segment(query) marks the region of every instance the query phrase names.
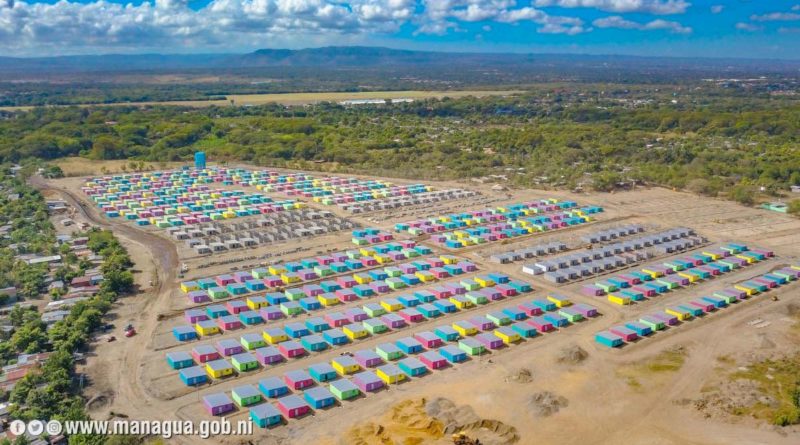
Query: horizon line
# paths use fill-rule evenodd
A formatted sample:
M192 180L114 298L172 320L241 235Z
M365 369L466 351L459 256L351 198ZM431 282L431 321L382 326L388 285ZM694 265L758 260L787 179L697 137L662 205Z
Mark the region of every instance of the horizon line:
M241 52L232 51L228 52L172 52L168 53L152 52L136 52L78 53L58 55L8 55L0 54L0 58L25 60L88 57L137 56L241 56L250 55L262 50L283 51L290 51L294 52L335 48L351 48L384 49L417 53L423 53L495 56L499 55L514 56L569 56L592 57L625 57L647 59L655 59L659 58L676 60L685 59L689 60L744 61L767 61L800 62L800 57L796 58L712 56L649 55L622 53L558 52L541 51L537 52L510 51L494 52L468 51L421 50L398 47L384 46L352 45L326 45L326 46L295 48L273 48L267 47Z

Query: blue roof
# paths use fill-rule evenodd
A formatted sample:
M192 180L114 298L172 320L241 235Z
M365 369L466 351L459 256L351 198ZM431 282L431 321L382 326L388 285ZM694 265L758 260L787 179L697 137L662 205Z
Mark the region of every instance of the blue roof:
M263 341L263 339L261 335L257 333L246 333L248 334L244 334L240 337L246 342L256 342Z
M230 357L233 361L235 359L238 363L255 362L257 361L254 355L248 352L243 352L245 353L236 354Z
M291 394L293 395L288 395L284 397L277 399L277 403L279 403L284 406L289 410L299 408L304 406L308 406L306 402L302 398L297 395Z
M277 377L270 377L258 381L258 384L266 390L270 390L280 388L289 388L284 381Z
M201 376L206 377L206 371L199 366L191 366L193 367L186 368L180 371L180 375L187 379L195 378Z
M331 382L330 385L331 387L335 388L341 392L351 391L354 390L358 390L357 386L349 380L345 379L341 379Z
M285 376L294 381L307 380L311 379L311 377L306 371L302 370L296 370L292 371L285 372Z
M217 350L211 345L205 344L203 345L198 345L193 348L193 352L195 352L200 355L208 354L213 353L217 353Z
M256 388L251 385L244 385L236 387L231 391L237 395L242 398L247 398L257 396L261 396L261 394Z
M281 415L280 411L271 404L269 403L263 403L265 404L256 405L250 409L250 413L259 419L265 419L270 418Z
M223 406L226 405L233 404L233 402L227 394L223 393L216 393L203 396L203 401L209 405L213 407Z
M319 374L335 373L334 368L330 364L326 363L317 363L319 364L314 364L308 367L309 372L313 372Z
M185 351L176 351L174 352L170 352L165 355L169 360L173 362L177 362L189 360L193 360L191 354Z
M309 398L315 401L318 401L326 399L333 398L333 394L326 388L317 386L304 391L304 395Z

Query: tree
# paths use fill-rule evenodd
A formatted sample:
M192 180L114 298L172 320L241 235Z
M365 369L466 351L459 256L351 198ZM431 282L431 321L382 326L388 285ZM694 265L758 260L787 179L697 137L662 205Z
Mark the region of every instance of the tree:
M117 140L109 135L99 135L94 141L92 145L92 149L90 153L90 157L97 160L116 159L119 155L120 148Z
M64 174L63 170L57 165L50 164L44 168L42 175L46 178L52 179L55 178L63 178Z
M48 338L43 324L40 320L27 323L15 331L11 338L10 343L15 350L24 353L36 353L44 351L48 341Z
M794 215L800 215L800 199L794 199L788 203L787 210L788 213Z
M132 273L127 270L120 270L116 269L114 270L110 270L103 275L103 281L101 284L101 288L116 294L125 294L133 290L134 280Z
M731 188L728 194L730 198L742 204L747 205L753 205L755 202L756 190L754 186L748 184L740 183Z
M613 190L616 186L622 179L621 175L615 172L601 172L593 175L592 179L593 181L593 189L600 191L609 191Z

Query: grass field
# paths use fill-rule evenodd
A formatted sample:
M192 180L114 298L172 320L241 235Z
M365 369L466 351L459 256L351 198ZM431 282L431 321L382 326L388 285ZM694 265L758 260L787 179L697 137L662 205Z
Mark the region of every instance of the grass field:
M138 166L132 168L129 160L91 160L79 157L69 157L53 161L52 163L59 166L67 177L84 176L112 173L131 172L139 170ZM171 168L186 164L179 162L168 162L164 163L145 163L144 170L150 171L158 169Z
M323 92L268 94L234 95L226 96L225 100L193 101L132 102L105 104L84 104L78 105L83 107L104 105L105 106L121 106L172 105L193 107L224 106L234 105L238 106L259 105L270 103L279 103L285 105L302 105L328 101L337 102L348 100L371 99L414 99L441 98L445 97L458 98L469 96L481 97L490 96L505 96L519 94L523 91L513 90L484 90L436 91L413 91L406 91L346 92ZM18 107L0 107L0 110L10 111L17 110L27 110L35 107L27 106Z

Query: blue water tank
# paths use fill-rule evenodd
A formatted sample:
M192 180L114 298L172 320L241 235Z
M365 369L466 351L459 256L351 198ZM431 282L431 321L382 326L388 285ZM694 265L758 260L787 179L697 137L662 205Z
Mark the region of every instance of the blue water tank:
M206 156L205 152L199 151L195 153L194 157L195 163L195 167L199 169L203 169L206 168Z

